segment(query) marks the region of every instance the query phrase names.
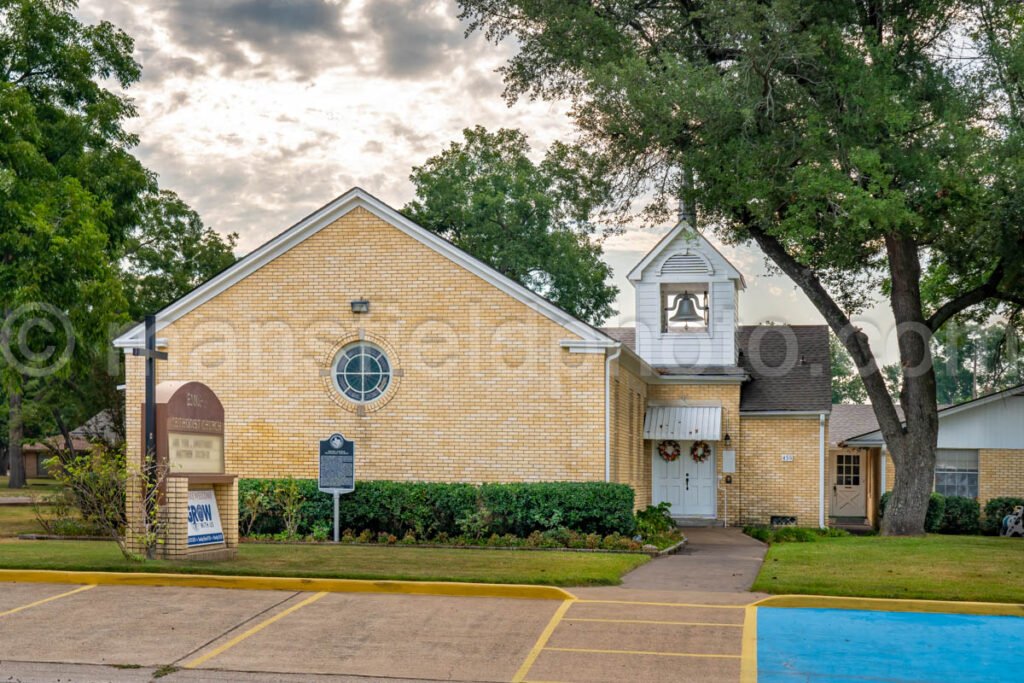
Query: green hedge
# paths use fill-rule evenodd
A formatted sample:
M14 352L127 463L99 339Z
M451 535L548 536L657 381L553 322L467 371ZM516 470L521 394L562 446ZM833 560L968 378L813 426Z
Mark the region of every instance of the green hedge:
M945 534L977 534L979 530L980 514L980 505L974 498L955 496L946 496L945 501L945 508L939 532Z
M441 535L484 537L509 534L525 537L535 531L563 528L586 534L632 534L635 530L633 489L627 485L598 482L574 483L567 482L492 484L482 485L414 482L364 481L357 484L354 492L340 497L340 529L392 534L400 538L411 532L419 539L434 539ZM241 532L246 533L248 512L256 505L259 509L251 533L275 534L285 529L286 506L282 501L283 490L295 485L300 500L297 524L298 533L307 534L333 525L332 495L318 491L316 480L260 479L242 479L239 484Z
M1002 521L1005 516L1012 513L1015 506L1021 505L1024 506L1024 497L998 497L987 500L984 510L984 518L982 522L982 532L989 535L998 535L1000 531Z
M931 493L926 512L924 528L927 533L935 533L940 530L944 518L946 498L939 493ZM886 506L891 496L891 491L887 491L880 497L879 508L879 516L884 517Z

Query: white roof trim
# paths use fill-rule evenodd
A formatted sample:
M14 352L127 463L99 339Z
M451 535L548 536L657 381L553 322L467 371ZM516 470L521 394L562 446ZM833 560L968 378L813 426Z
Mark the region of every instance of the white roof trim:
M208 301L356 208L363 208L385 221L558 324L587 341L616 343L612 339L586 323L577 319L540 296L507 277L440 237L403 216L397 211L357 186L311 214L250 253L222 272L156 313L157 330L162 329ZM139 323L114 340L114 347L127 348L142 346L144 342L144 324Z
M999 400L1004 400L1015 397L1024 397L1024 385L1019 385L975 399L938 409L937 413L940 421L945 417L977 408ZM873 431L864 433L845 440L842 444L854 446L873 446L885 444L880 428ZM900 423L905 425L905 419Z
M643 272L668 246L678 235L685 231L697 236L698 239L721 257L728 267L728 271L725 275L731 279L737 279L741 288L745 289L746 285L743 276L721 252L698 230L692 227L685 221L681 221L664 236L647 254L628 275L627 279L632 282L640 282Z

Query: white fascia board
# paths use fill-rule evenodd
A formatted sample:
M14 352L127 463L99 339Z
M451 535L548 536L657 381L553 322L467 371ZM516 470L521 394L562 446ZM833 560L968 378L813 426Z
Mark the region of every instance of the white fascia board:
M686 376L682 375L656 375L650 379L651 383L660 384L696 385L705 384L731 384L740 385L750 377L746 375L733 376L697 375Z
M363 208L456 263L470 272L585 340L615 342L595 328L577 319L540 296L500 273L435 234L413 222L388 205L357 186L303 219L241 259L224 271L156 313L157 330L172 323L224 291L356 208ZM139 345L144 333L144 325L139 323L114 340L114 347L131 348Z
M602 354L607 350L621 347L621 343L615 341L611 339L603 340L579 340L567 339L559 342L560 346L568 350L572 353L579 353Z

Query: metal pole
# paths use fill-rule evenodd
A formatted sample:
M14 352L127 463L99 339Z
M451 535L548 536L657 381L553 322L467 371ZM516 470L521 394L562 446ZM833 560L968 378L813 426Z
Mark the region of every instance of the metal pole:
M145 320L146 347L145 388L145 454L147 467L151 466L150 460L155 454L155 426L156 418L155 395L155 352L156 345L155 338L156 332L155 315L146 315Z
M340 506L340 492L336 490L333 492L334 512L334 542L337 543L340 541L339 527L340 519L339 504Z

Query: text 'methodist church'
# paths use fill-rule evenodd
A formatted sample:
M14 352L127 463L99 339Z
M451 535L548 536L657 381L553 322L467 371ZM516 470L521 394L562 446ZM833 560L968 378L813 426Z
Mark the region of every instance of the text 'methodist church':
M317 477L318 441L337 431L356 444L357 479L480 482L539 481L613 481L633 486L638 507L668 501L674 516L720 524L787 522L812 527L824 522L834 501L825 491L828 417L831 405L828 333L824 326L739 326L738 293L745 286L743 275L698 232L681 222L628 274L636 295L637 327L597 329L575 318L417 224L358 187L327 204L157 314L158 342L170 358L158 364L158 380L198 380L209 386L223 402L226 469L243 477ZM127 355L127 444L138 454L144 382L143 358ZM144 343L141 324L114 341L127 351Z

